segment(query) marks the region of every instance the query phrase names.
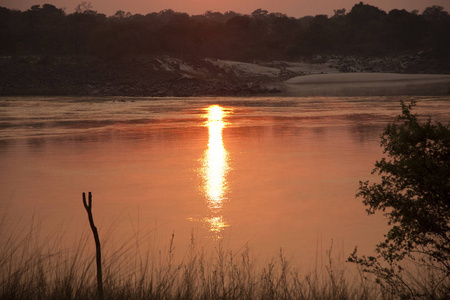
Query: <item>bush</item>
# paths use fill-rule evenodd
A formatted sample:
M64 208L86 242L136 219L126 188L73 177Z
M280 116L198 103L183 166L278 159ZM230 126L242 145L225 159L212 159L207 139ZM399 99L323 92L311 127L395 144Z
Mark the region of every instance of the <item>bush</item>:
M358 197L362 197L370 215L380 210L387 218L391 228L385 236L386 240L376 246L377 256L358 257L356 251L349 257L349 261L357 263L366 272L374 274L381 285L406 298L447 299L450 295L450 124L445 126L440 123L433 124L430 119L421 123L416 115L411 113L414 102L408 105L402 102L402 114L397 117L396 123L388 125L381 137L381 144L387 156L376 162L373 172L381 176L381 183L360 182Z

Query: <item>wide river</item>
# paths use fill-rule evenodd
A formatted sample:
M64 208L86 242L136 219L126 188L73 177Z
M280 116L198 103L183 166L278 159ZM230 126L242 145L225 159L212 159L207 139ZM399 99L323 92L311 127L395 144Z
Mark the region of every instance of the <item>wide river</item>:
M188 246L192 235L202 247L213 249L220 244L227 251L238 252L247 245L256 256L262 258L276 256L281 246L298 263L309 265L331 245L345 258L356 245L367 254L382 238L387 228L382 215L368 216L360 199L355 198L360 180L377 180L371 173L374 163L383 156L378 139L384 127L400 113L400 100L417 99L416 112L421 116L446 122L450 120L450 97L393 97L239 98L146 98L0 97L0 204L1 230L5 231L12 226L40 226L40 235L60 236L59 244L68 245L82 234L90 234L87 216L82 203L82 192L93 192L93 215L102 239L114 244L139 239L155 248L165 249L174 233L176 246L182 253Z

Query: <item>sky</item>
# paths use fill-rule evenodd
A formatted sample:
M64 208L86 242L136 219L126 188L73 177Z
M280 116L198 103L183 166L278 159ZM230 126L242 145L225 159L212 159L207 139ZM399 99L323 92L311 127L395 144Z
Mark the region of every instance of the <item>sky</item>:
M344 8L348 11L361 0L84 0L91 3L93 7L98 13L103 13L109 16L120 10L134 14L145 14L153 12L158 12L165 9L172 9L178 12L185 12L191 15L202 14L208 10L221 12L232 11L244 14L249 14L259 8L265 9L271 12L280 12L292 17L301 17L309 15L325 14L332 16L334 10ZM408 11L417 10L421 13L427 7L434 5L438 5L443 6L446 11L450 11L450 0L368 0L363 2L377 7L387 12L393 9L405 9ZM75 7L83 0L0 0L0 6L6 7L10 9L27 10L33 5L49 3L59 8L63 8L68 14L74 12Z

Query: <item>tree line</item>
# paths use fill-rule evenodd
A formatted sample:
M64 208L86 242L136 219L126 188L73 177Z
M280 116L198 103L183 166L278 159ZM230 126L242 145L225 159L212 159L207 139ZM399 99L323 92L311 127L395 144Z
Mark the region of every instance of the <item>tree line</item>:
M230 11L225 13L208 11L202 15L190 15L173 11L169 9L144 15L126 13L120 10L110 17L95 11L89 3L83 2L70 14L50 4L36 5L25 11L11 10L0 6L0 55L95 55L114 58L137 55L159 55L163 54L240 60L293 59L304 56L337 54L382 55L433 49L441 53L448 53L450 46L450 36L447 31L450 26L450 16L441 6L432 6L425 9L422 13L396 9L386 12L376 7L361 2L353 6L351 10L336 9L333 16L321 15L293 18L281 13L271 13L259 8L249 15L245 15Z

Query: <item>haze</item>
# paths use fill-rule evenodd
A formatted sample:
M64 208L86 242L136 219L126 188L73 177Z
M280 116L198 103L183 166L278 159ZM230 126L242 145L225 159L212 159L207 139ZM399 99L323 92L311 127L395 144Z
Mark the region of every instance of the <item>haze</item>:
M138 13L145 14L152 12L158 12L165 9L172 9L179 12L185 12L193 15L198 14L202 14L208 10L221 12L232 11L245 14L249 14L258 8L266 9L270 12L281 12L293 17L300 17L308 15L326 14L330 16L333 15L333 10L344 8L349 11L358 0L250 0L245 1L233 0L92 0L88 0L96 11L107 15L111 15L120 10L134 14ZM421 12L427 7L434 5L439 5L444 7L448 11L450 8L450 1L446 0L372 0L363 2L377 7L387 12L393 9L405 9L408 11L417 10ZM49 3L54 5L59 8L64 8L67 13L72 13L77 5L83 1L79 0L8 0L0 0L0 6L23 11L29 9L32 5Z

